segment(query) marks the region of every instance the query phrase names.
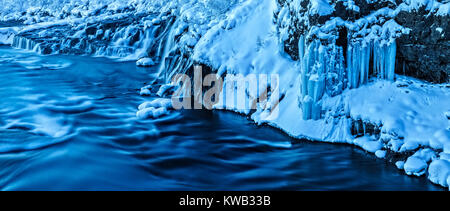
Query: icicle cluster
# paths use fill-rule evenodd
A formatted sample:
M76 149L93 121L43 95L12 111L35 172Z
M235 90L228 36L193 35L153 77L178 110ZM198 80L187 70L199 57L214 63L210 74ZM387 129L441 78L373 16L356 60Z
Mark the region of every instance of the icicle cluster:
M380 44L377 42L375 42L373 51L374 57L373 55L374 72L379 78L386 79L392 81L394 81L395 77L395 67L397 46L395 41L389 44Z
M298 46L301 65L301 82L300 99L302 106L304 120L312 119L316 120L321 118L322 111L321 100L325 92L330 96L334 96L339 94L346 88L357 88L362 85L367 83L369 79L371 66L372 65L373 74L382 79L394 81L395 71L396 43L392 42L391 44L379 43L378 41L366 43L354 42L349 41L347 48L346 68L344 65L344 60L343 49L335 45L325 46L316 40L307 45L306 44L305 36L301 35Z
M385 43L381 44L377 41L376 42L366 43L360 44L362 43L349 44L347 52L347 74L350 88L357 88L362 85L368 82L370 66L371 60L373 64L373 74L379 78L388 80L393 81L395 76L395 67L396 47L396 43L394 42L390 44Z
M334 47L330 49L322 45L319 41L315 41L306 46L305 43L305 37L301 36L299 43L299 56L301 59L301 96L303 115L304 120L312 119L316 120L321 118L322 109L321 100L324 94L327 93L334 96L336 92L340 92L343 88L344 72L342 49L334 45Z

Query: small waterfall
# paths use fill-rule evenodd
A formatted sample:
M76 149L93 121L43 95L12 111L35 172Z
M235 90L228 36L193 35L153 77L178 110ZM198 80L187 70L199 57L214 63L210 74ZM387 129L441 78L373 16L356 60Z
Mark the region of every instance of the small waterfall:
M29 50L29 51L33 51L38 53L42 53L41 44L34 41L30 39L20 36L15 35L12 43L11 46L15 48Z
M168 66L167 64L172 58L169 57L170 53L171 53L175 46L175 29L177 26L178 20L175 20L175 21L170 28L170 30L166 37L164 39L164 44L162 50L163 50L161 56L161 63L159 66L158 70L158 74L161 76L162 73L164 73L164 82L167 83L167 70Z
M137 59L148 56L149 52L152 47L154 43L155 37L155 35L157 31L160 27L160 25L156 25L149 28L145 29L144 30L143 39L142 39L138 42L135 45L136 49L133 55L130 55L134 58L138 58ZM141 35L142 37L142 32Z

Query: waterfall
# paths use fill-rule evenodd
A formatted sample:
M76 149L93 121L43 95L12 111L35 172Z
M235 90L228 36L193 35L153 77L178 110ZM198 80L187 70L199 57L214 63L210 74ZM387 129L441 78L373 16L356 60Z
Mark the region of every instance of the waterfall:
M175 46L175 29L177 26L178 20L174 20L176 21L170 26L170 30L167 35L162 38L164 41L163 43L161 40L160 47L163 46L163 47L159 49L162 50L161 58L161 62L158 69L158 73L160 76L164 73L164 83L168 83L168 73L167 73L169 65L167 65L169 60L173 60L174 59L170 57L170 54L173 50ZM161 44L164 43L164 45Z
M156 31L158 30L160 26L158 25L157 25L146 29L144 29L144 39L142 39L138 42L135 44L136 48L135 53L131 56L138 59L143 57L148 56L149 50L152 48Z
M21 36L14 36L13 41L11 45L12 47L20 49L23 49L40 53L42 52L41 45L41 44L34 41Z

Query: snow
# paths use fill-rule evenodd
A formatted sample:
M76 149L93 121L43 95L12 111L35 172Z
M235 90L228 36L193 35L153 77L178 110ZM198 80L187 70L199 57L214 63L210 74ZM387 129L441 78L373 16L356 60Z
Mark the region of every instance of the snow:
M436 152L428 148L426 149L422 149L416 152L413 156L419 158L428 163L429 162L436 159Z
M138 107L140 111L141 110L146 108L155 107L163 107L168 109L172 107L172 99L160 98L155 99L155 100L143 103Z
M437 160L435 161L434 161L430 164L428 172L428 176L429 180L436 184L438 184L444 187L449 187L450 183L450 161L446 160Z
M0 28L0 45L10 45L12 44L14 39L14 35L17 34L17 28L13 27L8 27L10 28Z
M377 150L375 153L376 157L381 158L379 159L385 158L387 152L384 150Z
M438 15L444 16L448 16L450 13L450 2L447 3L442 5L441 5L436 13Z
M398 161L395 163L396 167L400 170L403 170L404 168L405 162L403 161Z
M443 152L439 154L439 157L440 159L450 161L450 154L449 153L445 153Z
M354 140L354 144L360 147L369 152L374 153L382 149L382 144L378 141L375 140L370 137L366 136L363 137L359 138L358 138Z
M146 67L154 66L155 64L155 62L150 58L142 58L140 59L136 62L136 64L137 66Z
M140 95L143 96L147 96L151 95L151 91L149 89L145 88L141 88Z
M169 114L170 113L170 109L172 109L172 99L158 98L148 102L143 103L139 106L139 110L136 115L138 119L158 118Z
M140 119L157 118L158 118L164 115L167 115L168 113L167 109L163 107L158 108L150 107L151 108L146 108L138 111L137 113L137 117Z
M311 6L310 7L309 14L312 15L319 14L317 15L323 16L331 14L334 10L334 8L329 4L329 0L311 0L310 2Z
M418 157L413 156L408 158L404 166L404 168L405 172L409 175L414 175L419 176L424 175L428 166L426 162Z

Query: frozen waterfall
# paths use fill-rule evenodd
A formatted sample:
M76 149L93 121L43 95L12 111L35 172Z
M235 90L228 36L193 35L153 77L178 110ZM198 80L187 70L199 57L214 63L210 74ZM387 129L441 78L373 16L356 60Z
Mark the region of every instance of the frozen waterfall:
M395 63L397 46L395 42L390 43L374 41L368 42L353 42L349 41L347 48L347 55L344 59L343 48L333 44L325 46L318 40L312 41L307 46L305 36L302 35L299 40L298 48L299 52L301 71L300 101L303 113L303 119L306 120L312 119L317 120L321 118L322 109L321 102L323 95L327 93L331 97L339 94L346 88L357 88L367 83L369 79L372 67L372 75L382 79L394 81L395 77ZM344 66L344 60L346 60L346 66Z

